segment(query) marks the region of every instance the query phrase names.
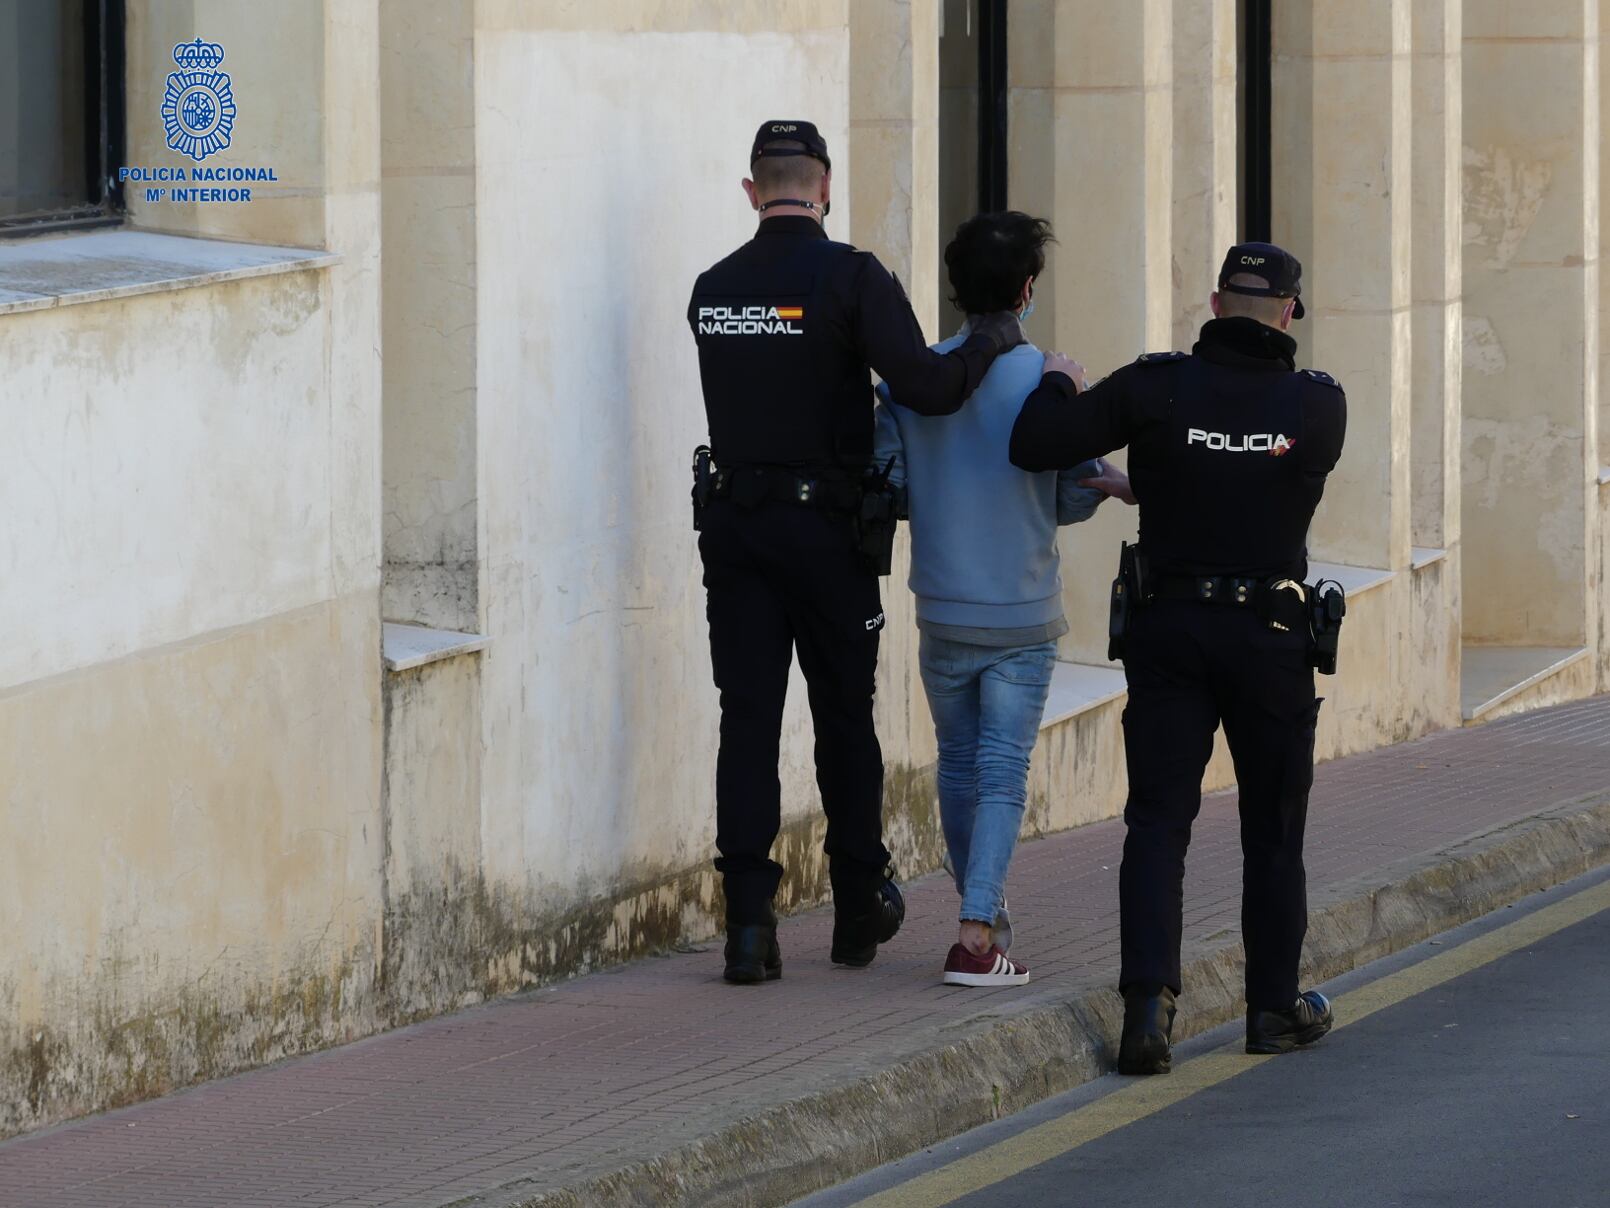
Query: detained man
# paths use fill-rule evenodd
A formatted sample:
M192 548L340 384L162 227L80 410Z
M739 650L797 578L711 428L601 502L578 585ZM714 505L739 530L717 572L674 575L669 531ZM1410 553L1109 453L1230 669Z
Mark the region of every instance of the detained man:
M961 412L945 417L919 415L881 386L874 446L877 471L893 463L890 481L903 497L911 535L910 586L916 597L921 676L936 728L941 818L953 874L961 897L959 934L943 965L947 984L986 987L1026 984L1030 970L1007 955L1012 939L1004 885L1025 809L1029 764L1045 706L1059 638L1068 628L1062 609L1057 527L1089 518L1109 494L1134 502L1124 473L1093 460L1066 472L1028 473L1010 465L1009 438L1025 398L1040 382L1045 357L1029 343L1004 353L993 363ZM940 353L967 340L976 316L1009 309L1027 318L1052 234L1050 223L1018 212L981 214L963 223L944 253L955 305L969 317L955 337L934 347Z

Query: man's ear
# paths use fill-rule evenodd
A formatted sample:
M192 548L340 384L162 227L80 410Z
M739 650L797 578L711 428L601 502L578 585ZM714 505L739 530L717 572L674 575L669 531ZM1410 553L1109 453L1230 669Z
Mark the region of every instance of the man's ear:
M1281 320L1281 331L1287 331L1294 319L1294 315L1296 304L1296 298L1289 300L1282 313Z
M1213 291L1210 295L1210 308L1212 313L1215 317L1219 317L1221 309L1221 300L1220 295L1217 291Z
M1020 292L1019 303L1020 308L1026 307L1032 300L1033 294L1033 287L1035 279L1033 276L1027 278Z
M748 178L744 178L741 183L744 192L750 203L752 209L758 210L760 204L755 185L752 179Z
M831 198L831 172L828 171L823 173L819 195L819 202L825 207L830 204Z

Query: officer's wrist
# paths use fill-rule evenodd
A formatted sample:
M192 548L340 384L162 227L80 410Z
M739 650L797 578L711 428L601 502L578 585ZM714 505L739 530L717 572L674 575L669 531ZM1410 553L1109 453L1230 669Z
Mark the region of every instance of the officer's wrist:
M1042 377L1042 384L1049 383L1070 396L1081 392L1077 382L1066 372L1059 370L1047 370Z

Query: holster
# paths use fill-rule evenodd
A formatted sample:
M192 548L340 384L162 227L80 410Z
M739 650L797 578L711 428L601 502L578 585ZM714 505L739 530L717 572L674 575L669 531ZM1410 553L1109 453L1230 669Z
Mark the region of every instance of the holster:
M1302 584L1288 578L1271 578L1262 582L1256 591L1255 612L1268 628L1277 632L1305 632L1309 627L1309 590Z
M1309 588L1309 620L1311 641L1308 662L1319 674L1332 675L1336 674L1339 643L1339 636L1346 613L1345 595L1340 585L1333 580L1322 580Z
M857 549L864 563L871 572L879 577L888 576L892 569L892 557L898 512L895 490L888 481L894 462L892 457L881 471L868 471L863 481L859 508L855 516Z
M1115 661L1124 658L1125 639L1131 625L1134 612L1147 598L1147 582L1146 561L1138 546L1123 541L1121 547L1119 572L1112 584L1110 609L1108 658Z
M710 447L701 445L694 451L692 467L693 481L692 493L693 527L694 531L701 531L704 511L712 497L713 477L712 453Z

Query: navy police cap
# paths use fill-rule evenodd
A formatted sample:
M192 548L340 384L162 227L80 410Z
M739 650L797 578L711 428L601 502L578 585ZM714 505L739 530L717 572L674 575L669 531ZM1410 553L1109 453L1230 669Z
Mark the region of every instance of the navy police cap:
M1260 242L1246 242L1229 248L1218 278L1218 290L1246 295L1296 299L1294 318L1303 318L1305 311L1300 297L1302 266L1295 257L1276 245ZM1230 278L1239 274L1250 274L1264 279L1268 284L1267 288L1229 284Z
M831 166L826 143L813 123L799 120L771 120L761 124L753 142L750 164L763 157L809 156L818 160L830 171ZM801 144L803 148L781 147L773 145L781 142L792 142Z

